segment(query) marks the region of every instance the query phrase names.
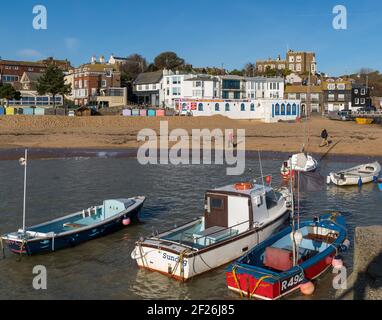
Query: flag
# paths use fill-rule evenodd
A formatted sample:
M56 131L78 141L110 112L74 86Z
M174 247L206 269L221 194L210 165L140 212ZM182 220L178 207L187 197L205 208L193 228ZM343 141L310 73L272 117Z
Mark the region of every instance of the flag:
M26 164L26 159L22 157L22 158L19 159L19 162L21 166L25 166Z

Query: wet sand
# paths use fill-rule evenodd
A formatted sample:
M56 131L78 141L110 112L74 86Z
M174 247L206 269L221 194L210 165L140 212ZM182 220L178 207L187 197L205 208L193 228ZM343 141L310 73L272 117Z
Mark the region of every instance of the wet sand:
M236 130L245 128L245 147L247 151L260 151L289 153L299 151L305 142L308 152L319 154L324 154L328 152L333 155L382 156L382 125L359 125L354 122L333 121L317 116L309 120L298 123L279 123L269 124L251 120L233 120L220 116L204 118L180 117L163 117L157 118L139 117L103 116L95 117L29 116L1 116L0 121L0 149L14 149L26 147L36 149L100 149L111 150L136 149L144 143L137 141L137 136L140 130L147 128L153 130L159 135L160 121L168 121L169 131L176 129L185 129L190 136L192 129L219 129L223 130L230 129ZM329 133L332 143L330 148L320 148L319 145L321 141L320 134L325 127Z

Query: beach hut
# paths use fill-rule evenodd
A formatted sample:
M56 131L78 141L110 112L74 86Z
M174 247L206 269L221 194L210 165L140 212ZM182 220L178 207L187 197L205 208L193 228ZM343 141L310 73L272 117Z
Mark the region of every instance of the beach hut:
M25 115L34 115L34 110L35 109L31 108L27 107L29 108L24 108L23 113Z
M165 116L165 110L161 109L157 109L159 110L156 110L156 116L161 117Z
M174 116L175 112L173 109L166 109L165 112L165 116Z
M5 114L5 110L4 107L0 106L0 116Z
M132 114L132 110L130 109L123 109L122 114L124 116L131 116Z
M81 107L76 110L75 111L75 115L78 116L91 116L92 114L92 110L90 108L86 107Z
M132 112L132 116L139 116L140 114L140 110L138 109L133 109Z
M45 109L43 108L35 108L34 111L34 115L39 115L37 116L45 115Z
M11 107L6 107L5 110L5 114L8 115L14 115L15 113L15 108Z
M147 116L147 110L145 109L141 109L140 112L140 116Z
M150 109L147 111L147 115L150 117L155 117L156 115L156 110L154 109Z
M24 114L24 109L22 108L15 108L15 114L22 115Z

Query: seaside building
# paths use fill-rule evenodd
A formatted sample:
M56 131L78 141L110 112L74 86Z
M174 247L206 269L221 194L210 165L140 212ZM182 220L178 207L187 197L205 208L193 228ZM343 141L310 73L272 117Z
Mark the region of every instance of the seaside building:
M372 104L372 100L370 97L370 89L368 86L360 84L354 83L352 85L352 90L351 99L352 109L365 108L369 108Z
M195 99L179 99L177 102L177 107L179 111L186 111L196 117L220 115L233 119L259 120L270 123L281 121L293 121L301 116L301 108L299 100L273 99L238 100L225 100L215 99L211 100Z
M121 75L118 64L107 64L103 56L100 57L99 62L94 55L90 63L81 65L77 68L70 70L67 76L67 82L73 81L71 100L72 98L75 104L80 106L91 105L97 105L97 96L103 95L110 91L111 88L121 88Z
M276 99L284 97L284 79L280 77L246 77L244 79L246 83L246 91L245 98L250 99Z
M309 73L315 74L317 71L317 66L315 53L311 52L289 50L286 54L286 59L282 59L280 55L275 59L270 58L266 60L260 60L256 61L256 70L261 73L264 73L268 68L272 70L282 70L287 69L299 75Z
M154 72L147 72L139 74L133 83L133 93L137 98L137 102L140 104L146 104L151 106L158 107L162 106L163 98L163 93L162 89L163 83L163 71L156 71Z
M323 103L324 105L323 91L321 86L313 85L309 86L305 85L286 85L285 90L285 99L294 99L301 100L301 114L306 116L306 112L310 113L315 112L323 112L324 108Z
M324 104L324 111L329 112L345 110L350 110L352 107L352 84L354 80L347 78L328 78L322 81L323 98Z

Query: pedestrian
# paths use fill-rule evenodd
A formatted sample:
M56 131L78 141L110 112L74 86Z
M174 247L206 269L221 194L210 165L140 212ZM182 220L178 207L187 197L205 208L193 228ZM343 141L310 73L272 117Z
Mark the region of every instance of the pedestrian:
M326 129L324 129L321 133L322 143L321 141L320 147L329 146L329 142L328 139L329 135Z

